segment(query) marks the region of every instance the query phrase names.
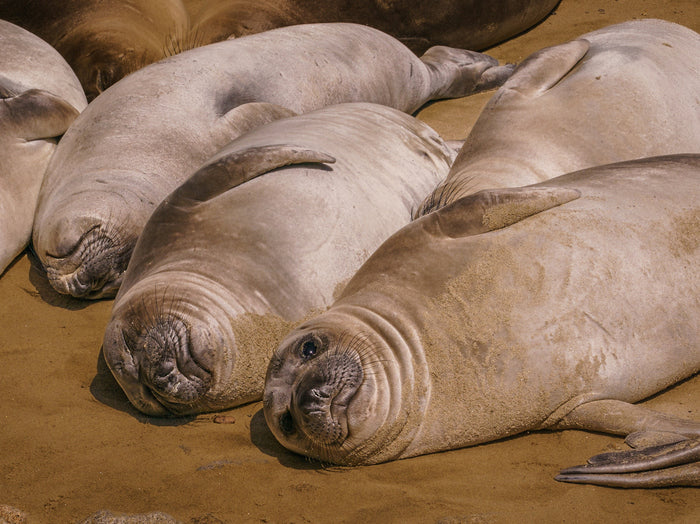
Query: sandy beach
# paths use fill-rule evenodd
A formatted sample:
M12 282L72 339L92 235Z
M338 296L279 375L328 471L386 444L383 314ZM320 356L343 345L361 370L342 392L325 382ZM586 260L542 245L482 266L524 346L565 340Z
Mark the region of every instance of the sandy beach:
M372 466L352 468L324 467L286 451L273 438L262 417L261 402L221 413L176 419L148 418L135 410L117 385L101 357L101 341L113 301L80 301L55 294L29 254L19 257L0 280L0 503L23 511L29 523L79 523L101 509L124 515L161 511L186 524L243 523L406 523L603 522L700 523L700 490L691 488L628 490L557 483L553 478L560 469L581 463L596 453L626 448L621 438L580 431L536 432L484 445ZM700 31L700 2L696 0L563 0L554 13L532 30L487 51L502 62L518 62L540 48L565 42L591 30L631 19L662 18ZM464 139L493 91L464 99L435 102L417 114L447 139ZM700 375L646 401L647 405L661 411L700 420Z

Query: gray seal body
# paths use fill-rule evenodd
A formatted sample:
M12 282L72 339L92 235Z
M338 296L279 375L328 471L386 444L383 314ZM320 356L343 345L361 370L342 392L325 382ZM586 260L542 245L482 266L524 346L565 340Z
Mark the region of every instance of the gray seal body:
M610 26L584 35L570 42L541 50L526 58L486 105L465 142L448 177L426 200L418 214L422 214L483 189L524 186L588 167L652 156L700 152L700 55L700 35L685 27L665 21L649 19L632 21Z
M483 54L441 47L431 49L420 59L398 41L372 28L351 24L314 24L290 27L200 47L150 65L121 80L95 99L64 136L46 173L34 225L33 244L53 287L60 292L80 297L96 298L115 295L137 238L154 208L195 170L232 139L253 128L293 112L302 113L336 103L363 101L378 103L411 113L431 98L460 96L502 83L512 70Z
M301 320L328 307L341 288L379 244L410 220L412 210L447 172L455 154L431 128L410 116L390 108L374 104L352 103L333 106L309 113L276 121L242 135L218 153L161 204L145 226L116 299L103 344L104 358L133 405L149 415L189 414L225 409L261 398L266 366L272 351L287 332Z

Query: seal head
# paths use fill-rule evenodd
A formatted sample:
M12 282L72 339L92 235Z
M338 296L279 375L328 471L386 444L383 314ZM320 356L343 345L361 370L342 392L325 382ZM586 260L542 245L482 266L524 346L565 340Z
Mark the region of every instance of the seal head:
M299 453L306 454L313 450L312 456L324 461L338 463L355 447L356 399L365 397L366 390L374 390L371 386L372 378L366 376L362 360L367 340L363 337L325 329L301 330L282 343L272 359L268 370L264 403L267 422L274 435L289 448Z

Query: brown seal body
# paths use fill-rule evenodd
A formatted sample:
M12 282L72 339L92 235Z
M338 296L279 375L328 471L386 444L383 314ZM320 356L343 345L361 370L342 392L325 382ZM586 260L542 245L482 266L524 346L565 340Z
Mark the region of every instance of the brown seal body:
M381 104L410 113L432 98L458 97L503 83L512 70L487 55L444 47L434 47L419 58L394 38L374 29L354 24L315 24L289 27L196 48L143 68L120 81L94 100L64 136L47 171L41 193L34 226L33 245L56 291L90 299L115 294L139 233L156 206L186 178L226 144L248 130L294 112L303 113L337 103L365 101Z
M189 22L185 8L180 0L0 0L0 18L14 23L34 33L49 43L66 59L77 75L89 100L126 75L146 65L159 60L178 50L177 41L188 32Z
M13 24L0 20L0 275L7 266L29 243L39 189L47 166L56 146L56 138L62 135L87 102L77 79L67 63L53 48L36 36Z
M397 38L415 52L422 53L432 46L439 45L479 50L520 33L543 19L555 6L559 0L442 0L431 2L363 0L351 2L332 0L321 2L313 0L148 0L0 0L0 17L35 33L56 48L75 70L90 100L125 76L147 65L184 50L234 37L239 37L290 25L341 22L358 23L379 29Z
M329 306L337 292L380 243L410 220L412 210L447 172L455 153L426 125L404 113L378 104L339 104L307 114L275 121L245 134L224 148L162 203L145 226L116 299L103 344L104 358L133 405L149 415L186 414L225 409L261 398L266 367L273 349L295 323Z
M183 0L190 14L196 37L207 43L233 37L238 37L279 27L304 23L335 22L350 22L371 26L395 37L416 53L423 53L431 46L440 45L477 50L486 48L526 30L543 19L554 9L559 0L436 0L431 2L410 0L356 0L352 2L333 0L322 1L312 0Z
M483 189L520 186L541 182L553 177L594 166L652 156L700 152L700 73L700 35L686 27L660 20L637 20L611 26L586 34L570 42L541 50L526 58L486 105L465 142L448 177L422 205L421 214Z
M512 189L486 190L464 198L412 222L387 240L365 263L328 311L302 324L285 339L271 359L265 386L264 409L268 424L279 441L293 451L339 464L368 464L478 444L538 429L582 428L624 435L645 432L690 449L688 472L651 471L648 485L700 484L697 453L700 448L700 423L672 418L633 404L699 371L700 297L700 155L680 155L614 164L565 175L540 184ZM641 469L655 470L656 449L640 459ZM620 485L639 485L633 475L613 480Z

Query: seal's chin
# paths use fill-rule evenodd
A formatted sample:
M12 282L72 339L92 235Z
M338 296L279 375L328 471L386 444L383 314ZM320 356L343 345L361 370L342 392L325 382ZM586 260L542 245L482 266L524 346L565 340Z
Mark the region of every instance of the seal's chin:
M210 341L207 335L188 325L178 317L164 317L140 329L136 323L124 326L109 326L103 348L106 362L133 405L146 414L156 416L186 415L196 412L200 400L209 392L212 382L211 364L206 353Z
M46 253L43 261L49 281L53 288L60 293L76 297L93 299L113 297L116 293L119 287L130 256L133 249L134 242L126 242L106 234L101 226L95 226L82 235L66 255Z

